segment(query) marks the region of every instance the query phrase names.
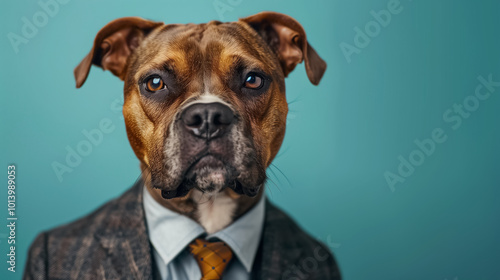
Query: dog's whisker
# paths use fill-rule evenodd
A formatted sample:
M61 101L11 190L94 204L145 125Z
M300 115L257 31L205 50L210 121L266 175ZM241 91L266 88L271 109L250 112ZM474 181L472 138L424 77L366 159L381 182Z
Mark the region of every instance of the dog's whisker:
M274 176L273 177L277 179L278 183L282 184L281 183L281 182L274 171L270 168L268 168L269 172L272 172L270 173ZM268 177L269 179L269 176Z
M210 198L204 195L207 193L203 192L202 193L200 199L198 203L199 204L205 204L210 202ZM205 201L202 200L205 198Z
M270 178L268 176L267 180L269 180L281 193L281 190L277 184ZM270 187L269 189L271 189Z
M275 168L276 168L276 170L282 174L282 175L286 180L289 186L293 188L294 187L288 178L275 164L271 163L270 168L271 166Z

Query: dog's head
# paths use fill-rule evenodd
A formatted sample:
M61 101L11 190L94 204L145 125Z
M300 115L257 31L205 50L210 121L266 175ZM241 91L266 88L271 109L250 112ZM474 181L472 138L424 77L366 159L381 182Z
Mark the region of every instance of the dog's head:
M124 81L124 102L123 110L129 142L141 163L146 184L157 189L163 198L185 202L191 190L196 189L204 193L231 192L231 197L253 197L259 194L266 179L266 169L276 155L284 137L287 112L284 78L303 60L309 80L314 84L318 84L327 66L307 41L305 31L299 23L289 16L272 12L264 12L233 22L223 23L215 21L204 24L167 24L136 18L123 18L112 21L98 32L92 50L74 70L77 87L81 87L86 80L92 64L110 71Z

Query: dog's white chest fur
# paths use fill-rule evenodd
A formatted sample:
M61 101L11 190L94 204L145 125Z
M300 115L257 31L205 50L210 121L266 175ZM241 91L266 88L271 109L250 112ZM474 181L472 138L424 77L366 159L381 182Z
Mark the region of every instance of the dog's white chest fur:
M198 222L202 225L208 234L216 232L226 227L232 222L235 211L236 211L237 205L236 201L225 194L224 192L220 193L214 193L210 194L204 193L198 190L194 190L193 197L196 202L197 200L197 207L196 214L198 218Z

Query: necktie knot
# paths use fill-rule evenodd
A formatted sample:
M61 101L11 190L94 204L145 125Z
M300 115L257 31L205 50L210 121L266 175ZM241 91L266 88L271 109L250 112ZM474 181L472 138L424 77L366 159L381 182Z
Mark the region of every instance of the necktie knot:
M189 245L191 252L195 258L200 268L202 275L201 280L218 280L222 279L223 272L232 257L232 252L229 246L228 246L223 242L220 241L216 242L209 242L203 239L197 239Z

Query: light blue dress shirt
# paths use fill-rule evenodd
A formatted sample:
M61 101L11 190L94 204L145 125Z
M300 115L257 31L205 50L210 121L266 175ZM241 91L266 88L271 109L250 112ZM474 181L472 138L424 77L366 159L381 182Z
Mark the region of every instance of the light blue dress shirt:
M198 264L189 251L187 247L194 239L206 233L203 227L195 221L185 216L172 211L159 204L143 186L144 197L143 201L149 237L154 249L154 256L162 280L184 280L188 279L197 280L201 279L201 274ZM264 219L265 210L264 195L255 206L242 216L227 227L215 233L205 236L207 240L218 239L225 242L233 250L233 258L224 273L224 279L234 279L243 280L250 279L250 274L254 259L260 242Z

